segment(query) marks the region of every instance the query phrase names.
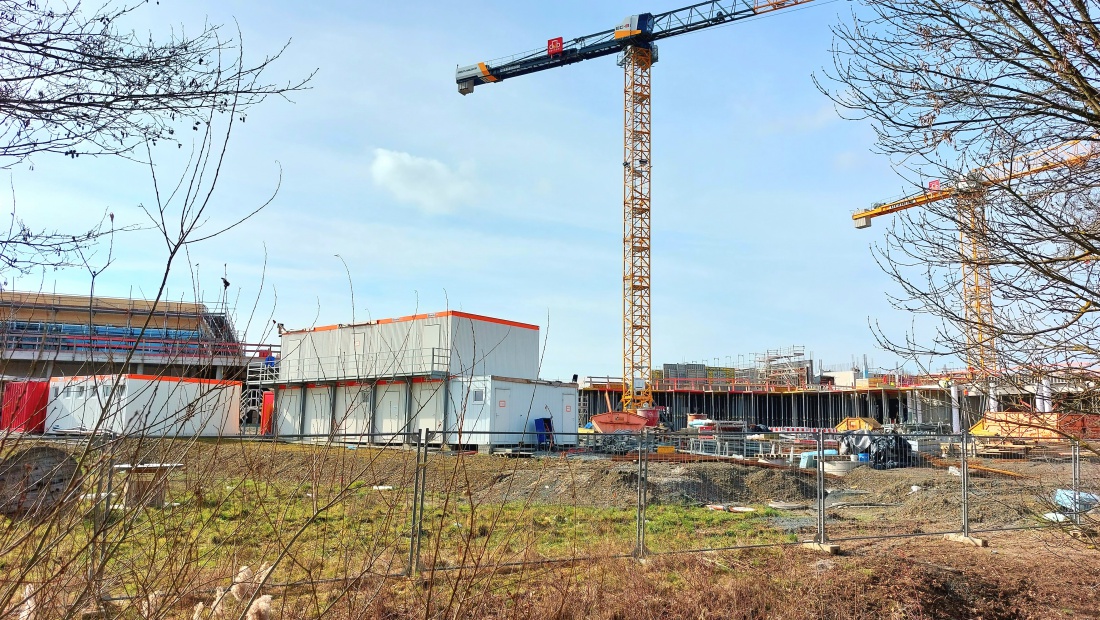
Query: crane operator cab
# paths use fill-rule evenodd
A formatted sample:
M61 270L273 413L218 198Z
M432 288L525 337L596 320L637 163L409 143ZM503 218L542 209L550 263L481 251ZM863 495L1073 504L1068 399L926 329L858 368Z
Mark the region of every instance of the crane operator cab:
M617 40L637 36L643 34L651 34L653 27L653 15L649 13L629 16L619 25L615 28L614 37Z

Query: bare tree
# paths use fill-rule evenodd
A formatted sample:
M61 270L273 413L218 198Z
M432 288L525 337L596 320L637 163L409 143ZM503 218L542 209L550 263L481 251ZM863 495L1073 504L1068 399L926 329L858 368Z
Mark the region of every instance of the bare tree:
M162 41L126 28L126 19L139 10L152 10L147 3L106 3L91 9L85 4L41 1L0 0L0 168L8 168L38 153L56 153L71 157L107 155L146 159L146 145L191 142L186 136L210 123L210 113L236 114L243 123L246 109L270 96L284 96L306 88L310 77L279 83L266 80L264 75L286 46L254 63L245 62L241 39L228 36L221 26L206 24L194 35L174 31ZM115 225L113 213L106 213L97 225L87 230L42 229L30 226L16 213L13 187L12 214L6 231L0 233L0 269L21 274L37 268L60 268L80 263L79 253L104 237L129 228Z
M877 259L902 289L893 300L897 308L932 316L940 325L935 334L899 337L878 332L884 346L906 357L947 356L969 361L981 345L996 349L989 368L972 369L1003 381L1015 376L1033 387L1036 376L1071 372L1085 390L1095 378L1100 341L1097 318L1100 307L1100 275L1095 260L1100 242L1097 213L1100 117L1100 30L1095 19L1100 3L1074 0L866 0L849 23L834 28L833 67L819 85L848 117L870 122L877 134L876 150L892 158L899 172L917 189L932 181L954 189L953 199L933 202L895 217L884 242L876 247ZM1059 160L1073 165L1055 165L1039 174L1022 174ZM976 295L990 305L980 314L972 310ZM1013 406L1036 407L1035 397L1020 398ZM974 332L985 334L977 343Z
M7 0L0 2L0 77L0 165L7 166L41 152L61 153L73 157L81 155L128 155L144 143L180 142L181 120L197 131L206 121L209 110L240 112L272 95L283 96L305 88L310 77L283 83L268 83L263 75L286 47L252 65L244 61L241 42L225 35L221 26L206 24L195 36L174 32L161 42L126 29L125 19L140 8L150 10L145 3L121 4L110 2L90 12L81 4Z

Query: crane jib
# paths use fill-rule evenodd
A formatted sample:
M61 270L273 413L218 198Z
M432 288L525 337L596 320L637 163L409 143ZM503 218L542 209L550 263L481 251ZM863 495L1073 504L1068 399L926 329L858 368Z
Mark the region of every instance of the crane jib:
M558 39L549 39L553 44L511 56L461 67L456 70L456 81L461 94L470 94L477 85L486 84L600 57L619 53L631 46L650 46L655 41L807 3L813 0L713 0L658 14L645 13L629 16L616 28L558 43Z

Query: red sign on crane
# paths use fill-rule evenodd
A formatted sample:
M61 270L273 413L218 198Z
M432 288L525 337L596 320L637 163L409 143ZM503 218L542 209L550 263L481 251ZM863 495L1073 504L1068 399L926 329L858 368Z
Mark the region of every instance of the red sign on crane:
M928 186L931 191L941 191L941 182L938 180L933 180L929 182Z
M559 37L548 40L547 49L548 56L555 56L563 53L563 37Z

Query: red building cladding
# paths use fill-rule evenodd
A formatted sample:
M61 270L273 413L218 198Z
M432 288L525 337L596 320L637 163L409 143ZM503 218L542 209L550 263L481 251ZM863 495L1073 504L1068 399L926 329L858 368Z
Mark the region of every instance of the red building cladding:
M8 383L4 389L2 403L0 407L0 430L31 433L43 433L49 392L49 381L24 381Z

